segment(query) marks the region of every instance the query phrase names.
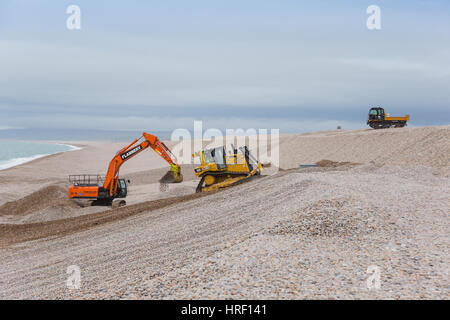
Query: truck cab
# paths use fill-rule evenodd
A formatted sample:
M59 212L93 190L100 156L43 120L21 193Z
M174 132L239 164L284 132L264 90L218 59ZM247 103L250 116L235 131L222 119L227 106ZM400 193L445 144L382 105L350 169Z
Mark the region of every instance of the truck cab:
M374 108L369 109L368 120L384 120L385 118L385 113L383 108L379 107L374 107Z

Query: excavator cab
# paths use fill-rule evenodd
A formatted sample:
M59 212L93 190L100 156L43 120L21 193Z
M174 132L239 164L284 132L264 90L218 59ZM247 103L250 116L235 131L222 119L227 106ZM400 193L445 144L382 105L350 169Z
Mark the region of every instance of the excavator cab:
M127 195L127 184L125 179L118 179L118 184L117 189L116 198L125 198Z

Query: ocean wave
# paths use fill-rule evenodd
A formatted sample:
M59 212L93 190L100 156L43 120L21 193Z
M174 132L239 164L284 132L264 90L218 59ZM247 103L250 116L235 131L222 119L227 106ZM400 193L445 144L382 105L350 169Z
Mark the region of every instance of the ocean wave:
M55 143L55 145L67 146L71 148L72 149L67 150L50 153L43 154L39 154L27 157L19 157L6 160L2 161L0 161L0 170L4 170L10 168L29 162L43 157L55 154L59 154L60 153L81 150L82 148L66 144Z

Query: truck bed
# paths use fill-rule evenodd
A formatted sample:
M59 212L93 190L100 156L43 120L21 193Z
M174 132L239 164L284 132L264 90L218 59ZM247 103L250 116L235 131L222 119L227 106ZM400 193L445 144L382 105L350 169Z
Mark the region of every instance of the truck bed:
M385 121L409 121L410 116L408 115L407 115L403 117L397 117L385 116Z

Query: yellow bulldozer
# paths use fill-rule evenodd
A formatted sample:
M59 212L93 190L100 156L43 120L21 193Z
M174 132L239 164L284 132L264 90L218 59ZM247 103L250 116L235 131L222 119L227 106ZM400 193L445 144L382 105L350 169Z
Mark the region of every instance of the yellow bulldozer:
M194 169L195 175L201 179L196 189L196 192L202 192L215 190L237 184L248 180L256 176L260 175L263 166L250 152L246 145L238 149L232 146L232 151L227 155L224 146L199 151L191 156L195 157L200 157L201 164Z

